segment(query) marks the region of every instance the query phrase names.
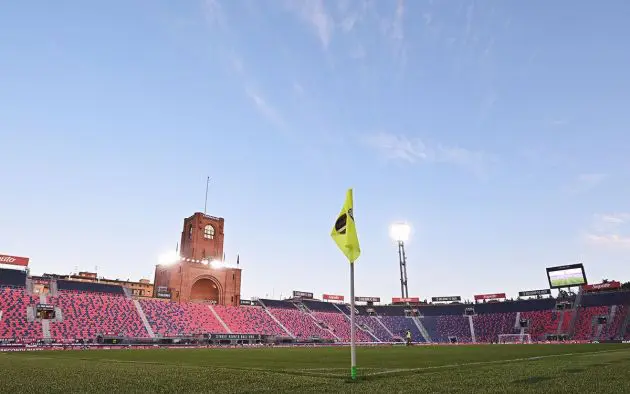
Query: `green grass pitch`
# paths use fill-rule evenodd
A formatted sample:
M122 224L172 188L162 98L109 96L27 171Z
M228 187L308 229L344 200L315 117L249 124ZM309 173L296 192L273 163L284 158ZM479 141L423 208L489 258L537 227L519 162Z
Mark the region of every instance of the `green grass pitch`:
M20 392L45 393L95 392L118 393L140 392L161 393L186 392L331 392L389 393L398 392L482 392L486 393L555 392L630 392L630 346L626 344L586 344L582 345L491 345L469 346L361 347L357 349L359 380L349 382L349 349L336 347L310 348L188 349L51 351L0 353L0 392Z

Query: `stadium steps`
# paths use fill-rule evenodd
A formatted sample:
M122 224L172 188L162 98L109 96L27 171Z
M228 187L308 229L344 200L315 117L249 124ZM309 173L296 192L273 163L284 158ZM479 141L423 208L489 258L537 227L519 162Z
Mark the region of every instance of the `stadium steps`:
M362 327L355 323L355 327L356 327L368 334L369 336L373 338L375 342L382 342L379 338L374 335L371 330ZM333 304L341 313L348 321L349 323L351 322L351 318L347 314L343 312L343 310L339 308L336 304Z
M25 290L26 294L33 294L34 289L32 279L28 277L26 279L25 286Z
M54 297L58 296L58 286L57 281L56 279L52 279L50 280L49 295L53 297Z
M314 321L317 326L324 330L328 331L337 341L341 342L341 338L338 337L333 330L332 331L326 323L326 327L324 327L318 319L314 316L312 314L309 308L304 304L300 302L297 302L292 304L301 312L309 317Z
M51 339L50 326L50 320L44 319L41 320L42 328L42 335L43 339Z
M607 323L607 328L606 330L609 337L612 333L611 330L612 330L616 313L617 313L618 308L617 304L610 307L610 312Z
M217 320L223 327L226 331L226 332L230 334L234 333L232 331L219 315L213 307L212 305L208 305L208 307Z
M621 328L620 334L619 334L621 339L624 339L628 331L628 329L630 325L630 311L627 311L627 313L626 318L625 318Z
M288 334L291 338L295 339L297 337L287 329L268 309L264 303L260 298L258 301L263 308L264 311Z
M476 337L475 333L473 320L473 316L469 315L466 317L468 317L470 330L471 338L472 343L476 343Z
M578 319L579 309L580 309L583 292L583 291L580 287L580 289L577 294L573 304L573 311L569 327L569 334L572 339L575 333L575 325Z
M412 318L416 326L420 332L424 339L426 343L432 343L432 339L431 339L430 335L422 323L419 317L415 316L412 317Z
M27 322L33 322L35 321L36 311L36 307L32 306L28 306L27 309Z
M133 303L144 326L150 338L155 338L156 336L148 321L147 317L142 308L139 301L136 299L132 299Z
M390 335L393 340L394 336L394 335L388 327L381 321L380 317L376 316L371 316L376 322L384 328L386 332Z
M514 327L515 330L521 330L520 323L521 316L521 312L520 311L516 313L516 315ZM521 333L522 335L522 332Z
M556 334L559 335L561 334L563 324L565 316L564 310L560 311L558 311L559 315L560 318L559 318ZM577 315L577 310L575 312Z

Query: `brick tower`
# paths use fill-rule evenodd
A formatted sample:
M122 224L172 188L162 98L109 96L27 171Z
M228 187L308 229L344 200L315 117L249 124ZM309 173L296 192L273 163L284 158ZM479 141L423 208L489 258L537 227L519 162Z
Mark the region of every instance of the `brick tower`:
M227 268L223 261L224 225L224 219L198 212L184 220L181 238L180 256L179 260L171 264L161 264L156 266L154 286L155 297L170 298L175 301L194 301L215 303L221 305L232 305L236 306L240 304L241 268Z

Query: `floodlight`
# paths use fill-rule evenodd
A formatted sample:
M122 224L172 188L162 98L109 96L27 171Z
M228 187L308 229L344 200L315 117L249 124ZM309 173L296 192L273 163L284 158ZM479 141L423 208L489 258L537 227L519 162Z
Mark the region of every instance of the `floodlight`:
M404 242L408 241L411 230L411 228L409 224L402 222L398 223L395 223L390 226L390 237L395 241L400 242Z
M166 265L176 263L180 258L177 253L178 252L172 251L161 254L158 258L158 263L161 265Z
M217 260L213 260L211 261L210 262L210 266L215 269L218 269L223 267L223 263L221 261Z

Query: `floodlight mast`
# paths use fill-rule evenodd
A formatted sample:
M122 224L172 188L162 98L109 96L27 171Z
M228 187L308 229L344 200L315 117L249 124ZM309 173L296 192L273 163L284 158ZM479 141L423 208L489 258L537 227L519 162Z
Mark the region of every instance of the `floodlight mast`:
M397 242L398 246L399 265L400 271L401 295L402 298L409 298L408 294L407 271L406 267L407 265L404 241L408 241L411 228L407 223L395 223L390 226L390 235L393 240Z

